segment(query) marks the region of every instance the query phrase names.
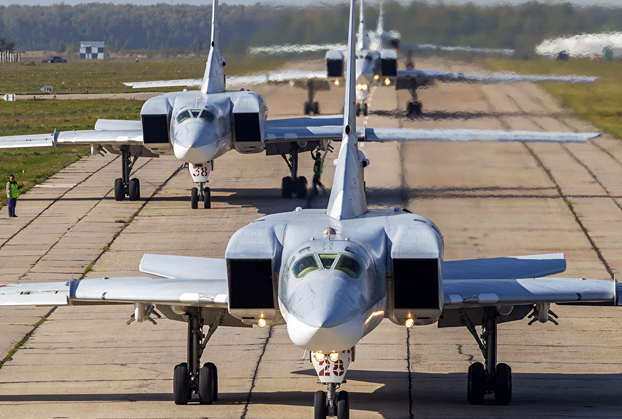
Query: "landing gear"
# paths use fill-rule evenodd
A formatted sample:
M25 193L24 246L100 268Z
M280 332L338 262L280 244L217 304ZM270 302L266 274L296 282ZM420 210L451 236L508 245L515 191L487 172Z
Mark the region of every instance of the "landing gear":
M407 116L412 118L416 117L420 117L422 114L422 106L421 102L417 101L409 101L407 104L407 108L406 110Z
M486 308L483 324L481 338L477 333L474 325L463 310L461 314L464 323L476 340L481 350L485 360L485 365L481 363L475 363L470 366L468 372L467 400L473 405L483 404L485 395L488 394L493 394L497 405L506 405L511 402L512 396L512 384L511 369L508 365L503 363L497 364L497 319L498 314L495 308Z
M115 179L114 191L115 201L123 201L127 195L131 201L140 200L140 187L139 180L135 178L130 180L129 178L132 168L140 154L141 150L140 148L133 157L133 159L130 153L130 147L126 145L127 146L121 146L122 158L122 178Z
M289 159L282 151L281 155L288 165L291 175L282 179L281 197L289 199L294 195L299 199L305 199L307 196L307 179L303 176L297 177L298 163L298 146L294 142L291 146Z
M368 116L368 107L367 103L357 103L356 106L356 114L357 118L362 112L364 116Z
M199 394L199 404L211 404L218 400L218 376L216 366L212 363L207 363L200 369L200 359L207 343L221 322L224 315L224 310L221 310L210 325L208 333L203 336L203 321L200 308L193 307L189 313L187 342L188 346L188 362L179 364L175 367L173 378L173 391L175 404L184 405L190 401L193 393Z
M193 187L191 190L191 209L197 209L199 201L202 201L205 209L211 208L211 191L209 187L204 187L204 183L199 183L199 188Z
M314 85L312 80L307 81L308 99L304 104L304 114L307 115L313 114L317 116L320 112L319 107L319 103L314 101L315 90Z
M327 386L327 392L319 391L315 393L314 404L314 419L325 419L327 416L332 417L337 416L338 419L349 419L349 399L347 391L341 391L337 394L336 392L337 384L333 383L329 383Z

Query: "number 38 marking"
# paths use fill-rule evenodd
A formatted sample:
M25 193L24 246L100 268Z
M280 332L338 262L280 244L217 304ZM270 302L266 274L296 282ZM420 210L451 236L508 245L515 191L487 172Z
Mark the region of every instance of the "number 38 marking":
M206 167L198 167L194 169L194 173L193 176L198 177L198 176L207 177L209 174L208 168Z

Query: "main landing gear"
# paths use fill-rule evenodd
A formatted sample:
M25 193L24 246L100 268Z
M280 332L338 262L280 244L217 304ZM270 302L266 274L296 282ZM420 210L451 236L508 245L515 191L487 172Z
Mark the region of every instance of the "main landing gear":
M114 186L114 195L116 201L123 201L127 195L130 201L135 201L140 199L140 186L139 179L135 178L130 179L130 175L132 168L140 154L141 150L140 148L133 157L133 159L130 153L130 147L126 145L121 147L122 157L122 178L116 178Z
M418 97L416 89L416 85L409 89L411 96L412 100L407 103L406 111L407 117L413 118L422 116L422 103L418 99Z
M315 91L313 81L309 80L308 82L307 80L308 100L304 104L304 114L307 115L313 114L317 116L320 112L319 107L319 103L314 100Z
M297 199L303 199L307 197L307 179L303 176L297 177L298 163L298 146L296 143L292 143L289 158L286 157L285 153L281 152L281 155L286 162L290 170L291 176L284 177L282 180L281 197L290 199L294 194Z
M357 118L362 112L364 116L368 116L368 107L367 103L357 103L356 106L356 114Z
M314 404L314 419L325 419L327 416L332 417L336 416L339 419L349 419L349 399L347 391L341 391L337 394L336 392L337 384L333 383L329 383L327 386L327 391L318 391L315 393Z
M493 394L497 405L506 405L512 401L512 380L511 369L507 364L503 363L497 364L497 318L498 314L495 308L491 307L486 309L482 329L481 339L477 333L474 325L462 309L461 314L462 318L466 326L477 342L481 350L485 360L485 365L478 362L471 365L468 370L468 379L467 398L468 402L475 405L483 405L485 394Z
M211 191L209 187L204 187L204 183L202 182L198 183L199 188L193 187L191 190L191 209L197 209L199 201L203 202L203 205L205 209L211 208Z
M224 315L224 310L221 310L209 327L209 332L205 335L202 334L203 321L200 308L192 307L188 315L188 331L187 344L188 350L187 362L179 364L175 367L173 377L173 391L175 404L180 405L185 405L191 400L193 392L198 394L199 404L211 404L218 400L218 375L216 366L212 363L206 363L200 368L200 362L201 356L209 340L219 325Z

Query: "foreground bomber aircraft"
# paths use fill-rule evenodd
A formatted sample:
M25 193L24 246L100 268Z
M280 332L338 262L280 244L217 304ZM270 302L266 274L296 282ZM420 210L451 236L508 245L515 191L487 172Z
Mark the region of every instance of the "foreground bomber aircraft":
M139 270L159 277L130 277L71 280L67 282L0 285L0 305L72 305L133 304L135 322L149 321L156 308L170 319L188 323L187 360L174 368L173 389L175 404L186 404L193 398L202 404L210 404L218 400L217 366L209 362L201 366L201 356L210 338L219 326L248 327L255 324L260 327L285 325L294 344L308 351L319 380L328 390L315 393L315 418L330 416L349 418L349 397L346 391L335 391L344 382L357 343L380 324L383 318L407 327L437 323L442 327L466 326L480 345L485 363L472 363L468 375L468 400L474 404L481 404L486 394L493 394L498 405L511 401L511 371L508 365L497 362L497 323L520 320L532 312L540 322L548 321L550 303L598 303L618 305L619 284L610 281L564 278L541 278L565 270L565 260L561 254L453 261L443 261L443 237L437 226L426 218L400 209L367 210L362 171L369 162L358 148L358 141L365 136L355 128L355 65L354 32L355 0L351 0L345 104L342 124L339 128L341 143L328 209L309 209L264 216L237 231L230 239L224 259L155 255L144 255ZM331 135L332 128L317 128ZM482 341L475 327L482 326Z
M514 73L459 73L434 69L415 70L409 57L406 70L398 70L398 56L395 49L399 42L398 34L384 31L382 7L379 17L378 28L376 32L367 31L365 26L363 0L361 0L356 60L356 95L357 99L356 112L357 116L361 114L368 115L367 99L373 86L408 90L413 98L408 102L406 111L408 116L419 116L422 112L422 105L417 96L417 88L431 85L435 82L501 83L555 81L573 83L588 83L598 80L600 77L543 75L521 75ZM329 49L334 45L327 45L326 62L326 71L306 71L292 70L281 72L272 72L265 75L245 79L245 84L274 83L289 83L308 90L308 100L304 104L304 114L319 114L319 103L314 101L315 91L330 90L331 84L340 85L343 81L344 64L347 57L343 49ZM461 50L466 51L511 54L513 50L495 50L464 47L443 47L431 45L401 47L409 52L418 49ZM305 46L289 45L257 48L251 51L269 53L290 53L305 52ZM314 51L320 49L318 45L312 45Z

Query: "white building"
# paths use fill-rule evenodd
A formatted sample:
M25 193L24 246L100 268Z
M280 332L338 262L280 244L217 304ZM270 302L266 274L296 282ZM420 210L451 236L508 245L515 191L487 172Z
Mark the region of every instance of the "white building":
M99 59L104 60L105 56L105 42L81 41L80 44L80 59Z

